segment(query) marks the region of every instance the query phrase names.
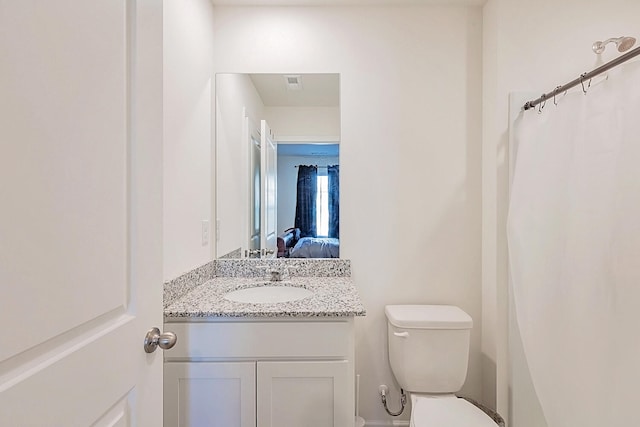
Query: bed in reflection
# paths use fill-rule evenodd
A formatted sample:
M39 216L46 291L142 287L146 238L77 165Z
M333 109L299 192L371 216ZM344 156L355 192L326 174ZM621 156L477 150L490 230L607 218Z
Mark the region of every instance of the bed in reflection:
M283 258L339 258L339 239L326 237L300 237L300 229L296 228L292 228L285 231L282 235L278 237L278 257Z

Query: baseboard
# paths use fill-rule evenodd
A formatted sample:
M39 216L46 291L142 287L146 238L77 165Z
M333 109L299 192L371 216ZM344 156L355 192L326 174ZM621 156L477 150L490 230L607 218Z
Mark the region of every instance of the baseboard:
M400 426L404 427L408 427L409 425L409 421L399 421L401 420L395 421L396 420L392 421L366 421L365 423L365 427L390 427L388 426L397 427L395 426L400 427Z

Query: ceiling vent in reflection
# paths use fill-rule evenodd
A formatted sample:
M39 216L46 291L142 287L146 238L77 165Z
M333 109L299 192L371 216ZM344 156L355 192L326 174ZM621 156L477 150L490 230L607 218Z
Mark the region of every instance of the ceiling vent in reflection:
M285 80L286 84L288 90L301 90L302 88L301 76L299 75L284 75Z

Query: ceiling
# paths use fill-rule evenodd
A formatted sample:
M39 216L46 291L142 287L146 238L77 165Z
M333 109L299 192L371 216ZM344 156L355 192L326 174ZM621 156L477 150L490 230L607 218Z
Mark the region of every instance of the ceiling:
M438 5L473 5L477 6L484 5L487 0L212 0L213 4L217 6L415 6Z
M302 88L299 90L290 90L287 86L287 82L285 77L291 74L249 74L251 79L265 106L274 107L283 107L287 106L296 107L339 107L340 103L339 74L296 74L300 79Z

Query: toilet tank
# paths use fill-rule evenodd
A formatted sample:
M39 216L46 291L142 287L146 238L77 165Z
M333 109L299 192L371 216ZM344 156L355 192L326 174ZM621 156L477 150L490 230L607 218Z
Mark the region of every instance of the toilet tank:
M415 393L455 393L461 389L466 379L469 353L470 333L473 323L471 317L460 308L448 305L390 305L385 307L388 330L388 345L389 361L396 380L403 389Z

